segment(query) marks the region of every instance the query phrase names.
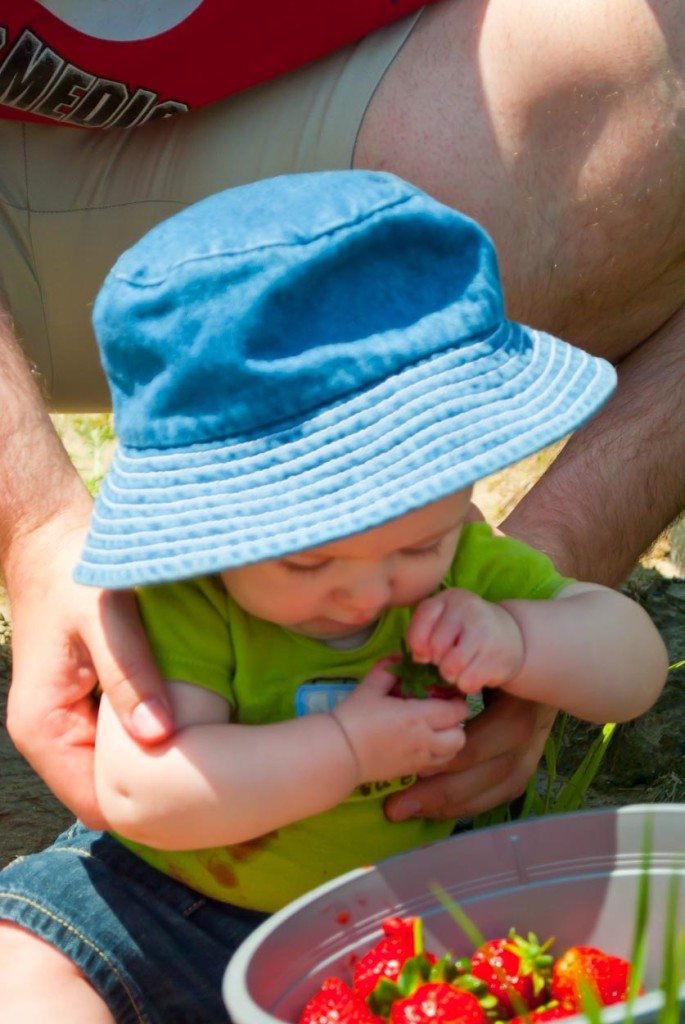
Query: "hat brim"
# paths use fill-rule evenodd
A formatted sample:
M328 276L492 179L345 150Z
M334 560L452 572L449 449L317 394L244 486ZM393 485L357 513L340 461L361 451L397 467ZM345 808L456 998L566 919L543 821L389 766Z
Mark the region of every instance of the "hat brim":
M78 582L113 589L180 579L274 558L365 531L468 486L563 437L586 421L605 401L615 387L616 375L611 365L546 334L505 321L495 337L472 341L466 357L463 345L439 353L310 418L267 436L179 449L147 451L118 448L97 499L91 526L75 577Z

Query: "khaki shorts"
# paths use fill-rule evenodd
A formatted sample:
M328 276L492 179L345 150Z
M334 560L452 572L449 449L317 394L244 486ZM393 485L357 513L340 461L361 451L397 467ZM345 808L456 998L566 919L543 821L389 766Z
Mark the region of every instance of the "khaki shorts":
M92 332L90 316L94 296L116 258L156 223L202 197L231 186L282 173L351 167L356 135L369 102L382 77L403 44L420 14L411 15L328 57L230 99L190 113L132 130L90 131L0 120L0 286L25 352L42 376L47 403L53 410L82 411L109 408L109 396Z

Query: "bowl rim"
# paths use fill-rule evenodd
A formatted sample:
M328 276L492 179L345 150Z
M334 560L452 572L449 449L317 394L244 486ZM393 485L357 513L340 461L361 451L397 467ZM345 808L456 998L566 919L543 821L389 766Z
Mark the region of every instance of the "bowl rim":
M241 1021L248 1021L253 1024L294 1024L265 1011L253 1000L245 981L253 954L263 941L283 923L317 900L376 870L378 865L371 864L344 873L305 893L268 917L241 944L232 956L223 975L222 990L224 1002L229 1012ZM585 818L599 815L619 817L634 815L685 814L685 803L667 804L636 804L613 807L602 807L551 815L548 820L553 821ZM657 1013L663 1003L663 992L654 989L635 999L632 1004L632 1024L657 1024ZM601 1015L602 1024L616 1024L626 1018L626 1002L603 1008ZM526 827L534 823L540 824L541 818L530 818L499 824L478 830L480 834ZM679 1002L682 1007L680 1020L685 1024L685 980L679 988ZM564 1024L587 1024L587 1018L582 1014L564 1019ZM407 856L404 852L388 859L392 860Z

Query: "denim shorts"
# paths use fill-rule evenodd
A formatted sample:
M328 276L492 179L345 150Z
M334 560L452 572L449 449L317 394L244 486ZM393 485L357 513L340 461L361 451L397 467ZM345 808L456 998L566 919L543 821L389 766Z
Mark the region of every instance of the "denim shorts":
M41 852L15 860L0 873L0 919L10 921L39 936L68 956L82 971L105 1002L118 1024L226 1024L228 1016L221 998L221 980L228 961L239 944L267 915L209 899L144 863L107 834L92 831L77 823Z

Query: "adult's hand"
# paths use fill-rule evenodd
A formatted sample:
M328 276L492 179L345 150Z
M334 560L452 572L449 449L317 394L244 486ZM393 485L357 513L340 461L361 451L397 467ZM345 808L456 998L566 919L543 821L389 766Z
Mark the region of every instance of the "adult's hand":
M487 708L466 724L467 740L464 747L443 773L419 780L412 787L387 797L385 804L385 815L392 821L400 821L410 817L455 818L475 815L516 798L524 791L539 762L556 714L555 709L516 698L503 692L493 691Z
M75 584L70 577L84 537L81 531L56 520L44 525L22 540L8 563L7 582L12 611L13 676L8 703L7 727L14 744L63 803L92 828L106 825L96 802L93 780L93 764L97 703L93 693L98 682L103 686L128 731L141 742L155 743L171 732L171 715L164 703L164 689L147 644L133 595L129 592L107 593Z
M13 645L13 677L8 704L8 731L19 750L71 810L93 827L104 824L94 796L93 771L96 707L93 692L98 679L133 737L146 743L164 739L171 730L171 716L165 705L165 690L148 648L132 594L108 594L73 583L72 575L90 515L91 501L56 434L35 383L14 338L9 318L0 313L0 563L11 606Z

